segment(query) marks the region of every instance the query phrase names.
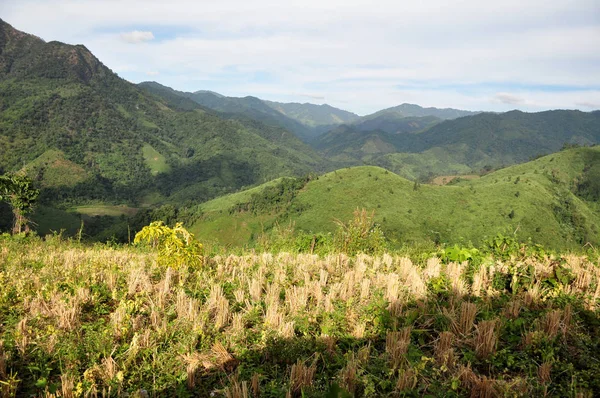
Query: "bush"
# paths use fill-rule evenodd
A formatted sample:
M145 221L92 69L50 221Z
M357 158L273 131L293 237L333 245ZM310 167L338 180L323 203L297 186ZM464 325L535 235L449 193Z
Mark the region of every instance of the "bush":
M145 227L135 235L134 243L138 244L142 243L147 244L158 250L159 256L159 262L165 266L177 269L184 265L193 268L200 267L203 263L203 258L202 254L203 248L202 244L195 240L193 234L186 230L181 223L177 223L174 228L167 227L162 221L156 221Z
M337 220L338 229L334 238L334 246L336 250L343 252L349 255L354 255L360 252L371 254L381 253L387 247L387 241L380 227L374 223L374 212L368 213L366 209L355 209L353 218L346 223Z

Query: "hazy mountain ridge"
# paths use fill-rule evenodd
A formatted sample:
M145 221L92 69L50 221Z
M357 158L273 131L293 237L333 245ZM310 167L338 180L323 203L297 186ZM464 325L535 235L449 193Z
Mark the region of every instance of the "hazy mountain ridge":
M390 115L403 118L404 117L423 117L432 116L444 120L448 120L466 116L472 116L482 112L461 110L449 108L422 107L416 104L402 103L404 104L384 109L369 115L367 115L361 118L363 120L367 120L384 115Z
M317 105L309 103L286 103L262 100L268 105L285 115L294 119L310 127L325 126L337 124L351 123L361 118L354 113L333 107L327 104Z
M365 119L361 119L352 125L359 130L364 132L380 130L392 134L416 133L425 130L442 121L442 119L432 116L401 116L389 114L382 114L375 117Z
M174 95L178 95L192 100L206 108L223 113L231 117L238 115L258 120L271 125L276 125L286 129L305 141L309 141L333 125L352 122L359 119L359 115L324 104L320 105L305 103L284 103L264 100L253 96L239 97L229 97L207 90L200 90L193 92L187 92L179 91L155 82L143 82L138 85L153 92L169 92Z
M298 137L302 139L306 139L311 136L310 128L288 117L269 106L261 100L255 97L250 96L244 97L227 97L210 91L182 92L160 84L155 82L142 82L137 85L156 94L168 93L189 99L205 108L222 113L226 118L235 118L240 116L257 120L269 125L274 126L281 127L293 133Z

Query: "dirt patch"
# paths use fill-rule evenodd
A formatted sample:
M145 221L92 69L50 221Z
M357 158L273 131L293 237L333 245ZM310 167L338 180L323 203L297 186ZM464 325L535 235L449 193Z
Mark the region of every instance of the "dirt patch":
M431 182L432 185L445 185L458 178L466 180L472 180L480 178L480 176L478 175L449 175L445 176L439 176L434 178Z

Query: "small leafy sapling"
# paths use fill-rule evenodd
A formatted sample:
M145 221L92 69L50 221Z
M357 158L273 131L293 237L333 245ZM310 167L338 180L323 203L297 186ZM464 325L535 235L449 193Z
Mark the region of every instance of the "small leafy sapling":
M6 201L11 207L14 218L14 222L13 233L29 232L29 220L27 217L33 210L39 194L39 190L33 187L33 183L28 177L14 174L6 174L0 176L0 201Z

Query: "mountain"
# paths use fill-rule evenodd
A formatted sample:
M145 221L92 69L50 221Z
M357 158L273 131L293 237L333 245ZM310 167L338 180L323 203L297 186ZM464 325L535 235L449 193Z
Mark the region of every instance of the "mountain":
M326 104L318 105L307 103L285 103L269 101L264 100L266 104L283 114L309 127L326 126L351 123L361 118L354 113L339 109Z
M228 97L211 91L201 90L192 93L179 91L155 82L141 82L139 86L155 94L187 98L206 108L222 113L222 117L237 118L242 117L260 121L268 125L282 127L295 134L300 138L307 142L334 126L344 123L348 123L359 119L358 115L325 104L321 105L306 103L283 103L264 100L252 96L242 97Z
M466 144L471 152L491 156L501 163L511 164L525 161L534 156L558 151L565 143L587 145L600 143L600 111L586 112L567 110L556 110L534 113L527 113L519 111L513 111L500 114L484 113L470 117L446 121L434 126L419 136L412 149L416 151L420 151L435 147L450 147L454 145ZM473 164L478 159L474 155Z
M449 108L439 109L441 108L430 107L424 108L418 105L413 104L403 103L401 105L381 110L373 114L365 116L360 119L365 120L373 119L383 115L390 115L401 118L408 117L423 117L432 116L440 119L447 120L454 119L466 116L472 116L481 112L468 111Z
M254 120L227 119L187 98L154 95L120 78L104 65L84 46L45 41L17 30L0 19L0 154L0 169L7 171L24 171L37 180L42 189L42 202L48 205L67 207L74 204L91 202L128 203L136 205L148 205L158 202L182 203L188 200L200 201L284 175L299 175L322 169L323 159L286 129Z
M219 112L223 118L237 119L241 117L258 121L270 126L283 128L293 133L298 137L305 140L312 136L310 128L272 108L263 101L258 98L250 96L241 98L233 97L228 97L209 91L197 91L193 93L178 91L155 82L142 82L138 86L148 91L161 96L167 93L191 100L200 105L204 108Z
M371 157L389 153L395 153L404 146L407 140L406 134L417 134L440 122L440 119L433 117L395 117L387 115L381 115L376 118L357 122L353 124L337 126L319 137L312 143L313 147L322 152L325 157L342 162L368 162Z
M360 130L357 126L347 125L341 125L331 130L317 139L312 145L325 156L338 161L364 161L366 156L397 152L397 147L402 144L402 139L400 135L392 134L379 129L371 131L366 131Z
M377 118L351 126L341 126L323 135L314 143L314 147L330 160L347 162L345 164L370 164L383 167L410 179L424 178L436 175L466 173L524 162L534 157L558 151L566 144L590 145L600 143L600 111L590 113L567 110L558 110L535 113L515 111L500 114L484 113L436 123L432 119L430 127L407 134L390 133L396 125L386 131L381 128L370 130L364 126Z
M291 190L292 184L278 180L260 187L219 198L202 204L203 216L193 228L201 240L209 241L216 239L222 243L245 244L276 226L284 226L293 222L297 230L313 233L333 232L336 227L334 220L348 220L356 208L364 208L375 213L375 218L389 239L397 245L422 243L428 241L451 243L481 243L484 239L517 231L521 239L530 238L553 249L562 249L580 247L588 242L594 245L600 245L600 146L565 150L524 164L509 167L486 175L478 179L459 181L452 185L440 186L415 183L379 167L367 166L342 169L321 176Z
M376 131L383 131L390 134L394 134L415 133L420 132L442 121L442 119L432 116L424 116L420 117L414 116L408 116L406 117L393 114L388 114L384 113L374 117L365 119L361 119L353 124L353 125L357 130L365 132Z

